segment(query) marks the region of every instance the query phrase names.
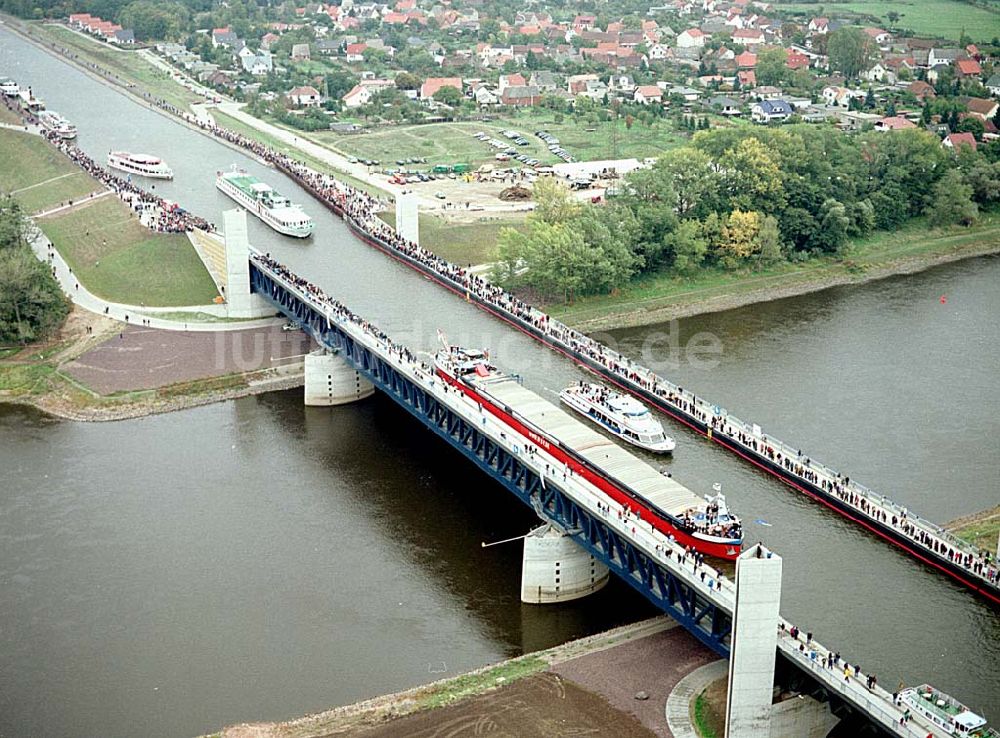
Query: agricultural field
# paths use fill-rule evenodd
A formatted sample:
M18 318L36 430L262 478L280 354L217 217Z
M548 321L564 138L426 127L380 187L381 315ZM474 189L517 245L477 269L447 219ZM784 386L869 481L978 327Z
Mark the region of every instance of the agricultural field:
M83 284L93 293L105 299L128 304L155 306L185 306L211 303L218 294L211 277L186 236L182 234L159 234L146 229L128 207L114 196L108 196L79 208L39 220L38 224L63 256Z
M851 13L869 15L879 19L887 29L894 28L909 29L918 34L931 37L942 37L957 41L964 30L974 41L986 42L1000 34L1000 3L992 3L990 8L955 0L853 0L848 2L837 2L822 4L775 2L776 9L801 12L809 16L820 15L835 17ZM892 24L886 16L890 13L895 13L900 17Z
M104 188L98 182L85 173L53 147L38 136L0 128L0 191L13 194L21 205L25 213L33 213Z
M518 130L528 141L528 146L513 146L517 151L549 165L560 162L533 133L537 130L544 129L559 138L562 146L579 161L656 156L685 142L686 138L674 129L670 121L661 118L648 127L636 121L629 130L622 119L616 123L579 121L568 115L557 124L551 112L526 111L520 114L493 119L487 122L457 122L389 127L363 133L345 134L324 131L307 134L313 140L349 156L380 161L382 165L390 167L399 159L426 158L426 165L463 163L476 167L489 163L496 163L496 150L472 136L481 130L492 137L505 140L499 132L509 129Z

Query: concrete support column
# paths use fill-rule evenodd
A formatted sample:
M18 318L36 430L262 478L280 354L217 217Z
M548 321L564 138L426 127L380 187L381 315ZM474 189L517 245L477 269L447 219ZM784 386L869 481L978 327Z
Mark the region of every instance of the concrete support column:
M419 217L417 196L411 192L397 194L395 198L396 231L402 237L419 245Z
M738 557L736 569L736 591L732 628L725 738L771 738L771 708L774 678L782 571L782 559L759 544L752 547Z
M532 604L548 604L578 599L601 589L609 581L609 571L604 565L579 546L567 535L548 525L543 525L524 538L522 569L521 602Z
M228 316L232 318L253 318L274 315L275 311L263 298L250 292L249 269L249 244L247 228L246 212L241 209L234 209L223 212L223 228L225 240L226 299Z
M374 393L373 385L344 360L333 353L321 349L305 356L304 368L305 390L305 406L331 406L345 404L367 398Z

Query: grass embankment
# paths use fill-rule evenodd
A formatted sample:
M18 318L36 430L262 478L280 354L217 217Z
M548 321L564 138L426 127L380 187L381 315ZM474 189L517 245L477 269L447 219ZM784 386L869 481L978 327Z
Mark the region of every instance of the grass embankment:
M976 5L958 0L856 0L851 2L839 2L827 4L818 4L775 2L775 8L779 11L791 10L801 12L810 18L822 11L833 18L847 14L856 14L873 16L881 20L887 29L894 27L911 30L918 34L933 37L943 37L957 41L964 32L976 41L986 42L997 35L997 29L1000 25L1000 10L997 6L987 7L981 4ZM895 24L890 24L886 16L893 11L900 17Z
M26 213L33 213L104 188L81 170L70 160L39 136L7 129L0 129L0 190L14 194Z
M567 151L580 161L656 156L687 141L667 120L657 119L650 127L635 121L630 130L623 119L616 123L579 121L569 116L557 124L552 112L524 111L487 122L459 122L389 127L365 133L343 134L325 131L308 134L310 138L344 154L362 158L379 160L383 167L394 168L397 160L424 157L428 163L417 165L407 164L406 168L427 169L437 164L469 164L475 167L485 164L506 165L495 160L496 150L472 136L481 131L506 142L500 132L509 129L518 130L528 142L527 146L511 145L519 152L548 164L561 162L533 132L543 129L555 135ZM522 166L517 162L511 162L512 166Z
M983 549L990 551L996 551L1000 534L1000 506L979 513L961 518L951 522L945 526L959 537Z
M753 272L704 271L690 278L667 275L651 275L640 278L616 295L605 295L582 298L571 304L553 304L545 307L551 314L574 326L593 329L647 324L697 312L726 309L748 303L886 276L895 272L915 271L940 262L973 254L1000 251L1000 213L989 213L975 226L967 228L930 229L921 218L894 232L881 232L853 243L840 255L817 258L803 264L786 263Z
M191 103L203 100L171 78L170 74L154 65L134 50L121 50L56 24L31 23L20 26L30 34L47 42L52 42L69 49L84 59L107 70L182 109L187 109Z
M498 237L501 227L512 227L520 230L526 228L523 212L509 217L490 217L469 222L454 222L431 214L421 213L419 217L420 229L420 245L438 255L454 263L465 266L482 264L495 258ZM391 226L395 226L395 212L380 213L381 218Z
M23 125L22 118L4 105L0 107L0 123L4 123L18 126Z
M143 227L133 212L116 197L111 195L38 220L38 224L63 256L83 285L95 294L112 301L138 305L169 306L201 305L211 303L217 294L213 281L186 236L179 234L157 234ZM105 188L39 136L0 128L0 189L13 193L27 214L36 212Z
M697 695L691 707L692 722L696 732L702 738L721 738L725 733L725 718L728 678L724 677L710 684L707 688Z
M218 294L210 275L185 235L154 233L144 227L128 207L115 197L106 197L76 209L41 219L39 225L63 256L83 284L93 293L107 300L128 304L154 306L208 305Z

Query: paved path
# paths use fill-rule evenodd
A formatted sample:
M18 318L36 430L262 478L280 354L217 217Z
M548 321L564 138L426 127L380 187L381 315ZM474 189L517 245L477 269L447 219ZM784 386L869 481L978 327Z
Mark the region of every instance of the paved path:
M79 208L80 206L87 205L94 201L115 193L109 189L105 189L100 191L92 193L82 197L76 198L69 203L60 205L45 211L36 213L31 217L44 217ZM77 172L72 172L69 176L77 174Z
M79 283L60 253L52 245L48 238L39 229L30 243L37 258L55 268L55 275L63 290L75 304L91 312L134 325L146 318L148 327L179 331L210 332L244 330L276 325L284 321L279 318L269 318L254 320L226 322L187 322L167 317L159 317L158 314L183 312L203 313L217 317L225 317L226 306L222 304L168 307L150 307L130 305L113 302L96 296Z
M668 727L675 738L699 738L691 720L691 704L697 695L714 682L728 675L728 660L718 660L697 668L679 681L670 692L665 705L665 715Z

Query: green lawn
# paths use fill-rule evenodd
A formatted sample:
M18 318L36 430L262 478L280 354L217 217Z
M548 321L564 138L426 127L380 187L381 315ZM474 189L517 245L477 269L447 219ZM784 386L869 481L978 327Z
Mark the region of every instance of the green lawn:
M492 218L470 223L460 223L450 222L430 214L420 214L420 245L445 259L460 265L478 265L492 260L495 256L496 244L500 229L505 226L521 229L525 228L524 213L514 217ZM391 225L395 225L395 212L381 213L381 218Z
M940 36L957 41L963 30L976 41L985 42L1000 34L1000 7L996 3L990 8L955 0L855 0L848 2L838 2L825 4L811 4L775 2L775 9L779 11L792 10L811 16L823 14L832 17L853 13L871 15L881 20L884 27L891 27L885 15L893 11L901 17L894 25L898 28L911 30L921 35L936 37Z
M135 51L123 51L70 30L59 25L33 23L28 25L29 31L35 35L69 48L84 58L136 84L144 90L185 110L190 103L203 100L172 79L167 72L156 67Z
M985 511L972 519L951 529L959 537L981 548L988 550L995 550L1000 532L1000 505L990 510Z
M19 115L8 108L5 105L0 107L0 122L15 125L22 125L23 121Z
M103 188L99 183L81 170L66 157L39 136L0 128L0 191L13 192L27 213L34 213L56 204Z
M496 162L495 149L473 137L476 132L483 131L498 139L506 141L499 133L509 128L519 131L529 142L527 146L512 146L520 152L546 163L560 162L533 133L542 128L558 137L564 148L578 160L599 160L615 158L643 158L658 155L685 142L685 138L673 130L670 121L658 120L648 127L636 121L629 131L624 120L618 121L617 128L610 122L601 123L577 122L569 116L557 125L551 112L523 111L519 114L487 122L459 122L389 127L358 134L341 134L326 131L307 134L313 139L347 155L378 160L386 167L393 167L397 159L425 157L428 163L416 168L428 168L436 164L468 163L474 166Z
M769 289L824 281L834 277L851 276L862 277L866 271L886 267L903 260L961 252L985 243L1000 245L1000 213L985 214L979 224L971 228L929 229L922 218L895 232L880 232L847 248L843 255L814 259L804 264L784 263L754 272L706 270L688 279L665 273L642 276L616 295L601 295L581 298L570 304L553 304L545 307L549 313L570 324L594 327L614 323L616 315L661 310L716 298L722 298Z
M95 294L109 300L129 304L155 306L179 306L209 304L217 295L215 285L187 237L179 234L156 234L143 227L127 206L115 197L107 197L77 210L40 220L38 224L55 245L83 284Z

